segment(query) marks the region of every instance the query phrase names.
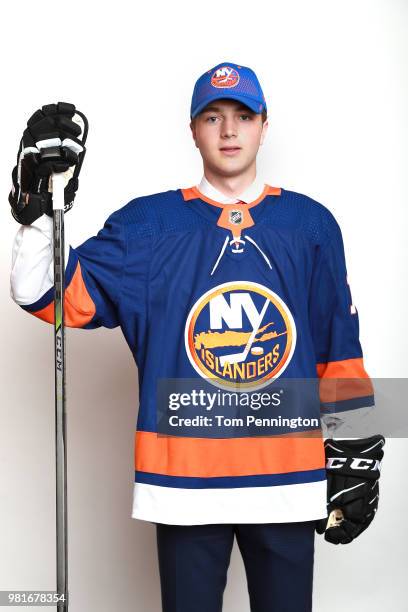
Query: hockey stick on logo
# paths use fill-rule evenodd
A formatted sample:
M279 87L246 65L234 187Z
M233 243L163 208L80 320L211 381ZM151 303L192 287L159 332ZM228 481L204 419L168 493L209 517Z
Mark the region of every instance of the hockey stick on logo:
M242 352L228 355L224 355L220 357L220 363L222 367L226 362L233 363L239 363L245 360L248 354L253 342L255 337L258 332L269 303L269 298L267 298L261 312L259 316L258 324L254 327L252 332L248 340L244 350Z

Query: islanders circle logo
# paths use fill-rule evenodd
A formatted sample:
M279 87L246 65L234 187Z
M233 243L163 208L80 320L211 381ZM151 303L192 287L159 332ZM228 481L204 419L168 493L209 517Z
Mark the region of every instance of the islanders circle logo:
M211 85L217 88L228 88L235 87L238 83L240 78L238 73L235 69L228 66L224 66L219 68L212 74L211 81Z
M198 374L212 384L222 389L246 390L255 390L266 386L281 375L290 362L295 348L296 340L296 329L293 317L287 306L278 295L263 285L248 281L234 281L221 284L204 293L191 308L185 326L185 348L190 362Z

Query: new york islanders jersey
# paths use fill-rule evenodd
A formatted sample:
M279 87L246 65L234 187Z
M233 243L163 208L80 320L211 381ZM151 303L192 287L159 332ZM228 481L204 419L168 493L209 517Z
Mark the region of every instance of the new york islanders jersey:
M133 518L170 524L257 523L315 520L326 516L326 480L323 442L318 417L322 414L339 414L373 405L373 389L363 364L357 308L353 305L348 284L342 236L336 220L326 207L302 194L257 183L237 202L221 197L204 181L197 187L173 190L134 199L111 215L97 235L67 250L65 305L66 326L87 329L120 326L139 370L140 403L135 436L135 472ZM27 312L51 324L54 317L52 282L33 270L30 278L38 278L37 293L22 291L30 257L21 257L21 249L30 250L29 227L22 227L16 237L11 286L12 297ZM32 255L37 271L47 258Z

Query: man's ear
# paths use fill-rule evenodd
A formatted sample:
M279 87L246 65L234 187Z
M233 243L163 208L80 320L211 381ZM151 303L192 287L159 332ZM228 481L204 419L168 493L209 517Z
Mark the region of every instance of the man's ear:
M263 124L260 141L260 145L262 145L266 137L266 135L269 125L268 120L267 118Z
M198 146L196 138L196 134L195 123L194 121L190 121L190 127L195 144L195 145L198 149Z

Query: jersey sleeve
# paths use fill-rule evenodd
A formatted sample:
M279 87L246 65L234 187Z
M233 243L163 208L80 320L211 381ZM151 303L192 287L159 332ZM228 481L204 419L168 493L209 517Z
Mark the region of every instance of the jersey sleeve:
M10 280L10 294L13 300L21 306L33 304L53 286L53 264L52 241L53 219L44 213L30 225L20 225L15 236L12 247L12 262ZM69 251L69 226L65 223L64 231L65 237L65 262L68 263Z
M359 338L359 317L357 309L352 301L351 292L348 282L343 240L340 228L330 212L330 218L328 235L324 243L316 247L310 293L309 308L312 336L314 345L322 415L345 415L345 411L362 411L374 405L374 396L372 383L365 369L362 350Z
M66 246L65 293L64 297L65 323L67 327L90 329L102 326L112 328L119 326L118 307L127 248L125 229L119 211L115 211L106 221L101 230L78 247ZM48 323L54 323L54 298L52 236L52 218L48 221L42 220L40 226L22 226L16 236L13 246L13 257L11 279L11 296L25 311Z

